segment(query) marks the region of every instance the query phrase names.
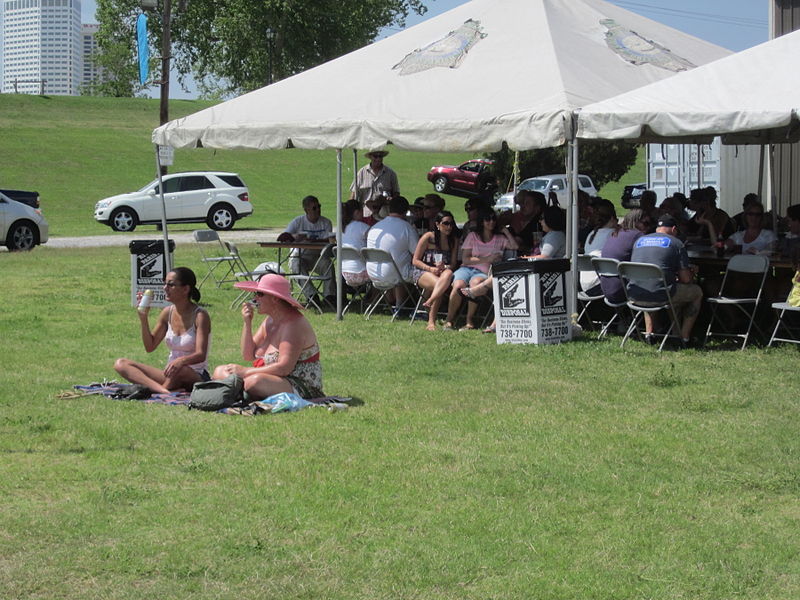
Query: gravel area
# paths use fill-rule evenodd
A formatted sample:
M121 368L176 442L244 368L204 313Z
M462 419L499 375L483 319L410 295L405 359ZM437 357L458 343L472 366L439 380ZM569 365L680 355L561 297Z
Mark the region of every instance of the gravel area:
M44 246L48 247L63 248L92 247L127 246L131 240L145 240L164 239L160 231L138 232L130 234L118 233L110 235L89 236L81 237L51 237ZM236 229L219 232L222 239L238 243L243 242L275 241L283 229L271 228L267 229ZM194 243L192 232L188 231L180 231L178 232L169 232L169 238L177 243Z

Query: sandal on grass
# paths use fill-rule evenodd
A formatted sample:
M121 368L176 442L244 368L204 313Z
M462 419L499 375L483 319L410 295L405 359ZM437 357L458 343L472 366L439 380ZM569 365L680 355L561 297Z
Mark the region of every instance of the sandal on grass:
M450 331L454 330L452 323L447 322L442 326L442 330L445 331Z
M490 326L483 329L482 333L487 334L492 334L496 333L496 327L492 326Z
M459 329L459 331L466 331L473 330L475 329L474 325L468 324Z

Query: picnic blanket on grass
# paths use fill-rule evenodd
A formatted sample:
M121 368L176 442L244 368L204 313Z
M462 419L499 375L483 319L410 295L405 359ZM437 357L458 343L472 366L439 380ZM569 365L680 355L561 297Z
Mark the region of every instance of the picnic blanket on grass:
M77 385L73 386L80 396L95 395L101 395L107 398L148 403L153 404L184 405L188 406L190 399L190 393L181 391L152 394L149 398L132 400L124 398L115 398L129 384L124 384L114 381L105 381L103 382L94 382L87 385ZM278 399L278 396L285 396L285 394L279 394L272 397L258 401L226 408L216 411L220 413L251 416L276 412L293 412L299 409L284 408L283 398ZM317 406L326 407L331 412L346 410L353 398L336 396L326 396L307 400L308 404L299 408L304 408L308 406ZM277 401L270 401L275 397Z

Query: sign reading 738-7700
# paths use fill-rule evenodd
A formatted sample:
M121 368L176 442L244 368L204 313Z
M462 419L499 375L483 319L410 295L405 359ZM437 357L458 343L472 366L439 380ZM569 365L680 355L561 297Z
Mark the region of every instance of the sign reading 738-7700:
M567 274L563 272L543 272L545 273L507 274L495 276L496 308L498 312L497 329L497 343L559 343L570 338L570 329L567 300Z

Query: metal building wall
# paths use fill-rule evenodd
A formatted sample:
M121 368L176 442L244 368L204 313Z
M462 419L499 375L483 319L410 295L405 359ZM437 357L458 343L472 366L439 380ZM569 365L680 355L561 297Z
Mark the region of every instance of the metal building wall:
M773 193L779 213L784 216L786 207L790 205L800 203L800 143L792 144L779 144L775 146L773 157L773 164L775 172L773 176ZM771 8L772 38L800 29L800 0L774 0Z

